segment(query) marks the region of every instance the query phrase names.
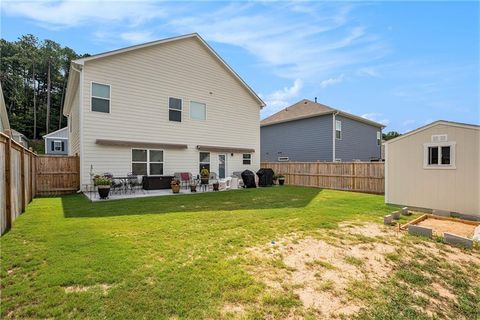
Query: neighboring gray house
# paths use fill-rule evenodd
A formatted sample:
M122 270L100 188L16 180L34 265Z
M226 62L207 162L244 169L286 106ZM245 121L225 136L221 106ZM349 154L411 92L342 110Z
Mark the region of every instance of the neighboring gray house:
M305 99L268 117L261 122L261 160L266 162L289 161L377 161L381 158L381 144L382 130L385 126L379 123L357 116Z
M16 131L18 130L11 129L11 131L12 139L20 144L26 148L30 147L29 146L29 140L25 135L20 132Z
M45 154L52 155L68 155L68 126L63 128L45 135L43 137L45 144Z

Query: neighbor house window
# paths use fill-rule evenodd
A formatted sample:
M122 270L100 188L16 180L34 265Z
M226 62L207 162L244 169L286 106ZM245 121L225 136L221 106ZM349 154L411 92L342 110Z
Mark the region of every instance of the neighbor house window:
M443 144L433 143L425 144L424 149L424 166L427 168L454 168L455 164L455 143L450 142L448 143L441 143Z
M335 129L336 139L341 139L342 137L342 122L340 120L336 120L335 123Z
M110 86L93 82L91 90L91 110L97 112L110 113Z
M381 132L379 131L377 131L377 145L380 146L381 144Z
M208 152L200 152L199 155L199 172L201 172L201 170L205 168L206 169L210 171L210 153Z
M206 104L192 101L190 103L190 118L194 120L206 120Z
M169 100L169 120L172 121L181 122L182 116L182 100L177 98L174 98L170 97Z
M278 157L278 161L281 162L285 162L289 161L289 157Z
M251 165L251 154L243 154L243 164L246 165Z
M164 159L164 154L162 150L132 149L132 173L136 175L163 175Z
M64 145L63 141L55 140L52 143L52 150L55 151L64 151Z

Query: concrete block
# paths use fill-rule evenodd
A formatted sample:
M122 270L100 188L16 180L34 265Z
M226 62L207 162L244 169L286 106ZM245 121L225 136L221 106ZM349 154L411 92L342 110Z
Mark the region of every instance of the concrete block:
M415 225L409 225L408 227L408 231L410 235L415 235L428 237L432 237L433 233L433 230L430 228L423 227Z
M474 233L473 240L478 241L480 242L480 226L479 226L475 228Z
M452 212L451 215L453 217L465 220L476 221L480 221L480 216L478 215L464 214L462 213Z
M450 217L451 214L450 211L445 210L433 209L433 215L448 217Z
M408 207L403 207L402 210L402 215L403 215L407 216L411 214L408 209Z
M393 217L391 215L388 215L384 216L384 224L387 225L391 225L393 221Z
M463 237L453 234L445 232L444 235L444 241L449 244L456 246L459 246L467 248L472 248L473 246L473 240Z
M400 219L400 211L396 211L391 214L392 218L396 220Z

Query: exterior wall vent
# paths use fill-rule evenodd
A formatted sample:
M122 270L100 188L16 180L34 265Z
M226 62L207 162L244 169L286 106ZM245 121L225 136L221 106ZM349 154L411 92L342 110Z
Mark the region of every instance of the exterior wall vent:
M431 138L431 142L447 142L448 140L448 135L446 134L442 134L438 135L432 135Z

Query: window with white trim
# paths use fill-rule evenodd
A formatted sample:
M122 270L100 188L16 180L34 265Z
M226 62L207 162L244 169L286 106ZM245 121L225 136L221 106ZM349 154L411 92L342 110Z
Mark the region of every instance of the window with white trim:
M206 105L205 103L201 103L192 101L190 103L190 118L193 120L206 120Z
M243 154L243 165L251 165L251 156L253 155L249 154Z
M455 168L455 142L446 142L444 143L428 143L424 145L424 168Z
M110 85L101 84L92 82L91 86L91 110L95 112L110 113Z
M289 161L289 157L278 157L278 161L281 162L285 162Z
M342 122L340 120L336 120L335 123L335 131L336 139L342 139Z
M58 140L54 140L53 143L53 151L62 151L64 150L63 141Z
M163 150L137 149L132 149L132 173L136 175L163 175L164 159L164 155Z
M381 144L381 137L382 139L381 135L381 132L379 131L377 131L377 145L380 146Z
M210 152L200 152L199 155L199 171L200 173L202 169L207 169L210 173Z
M170 121L181 122L182 118L182 100L178 98L169 97L169 119Z

